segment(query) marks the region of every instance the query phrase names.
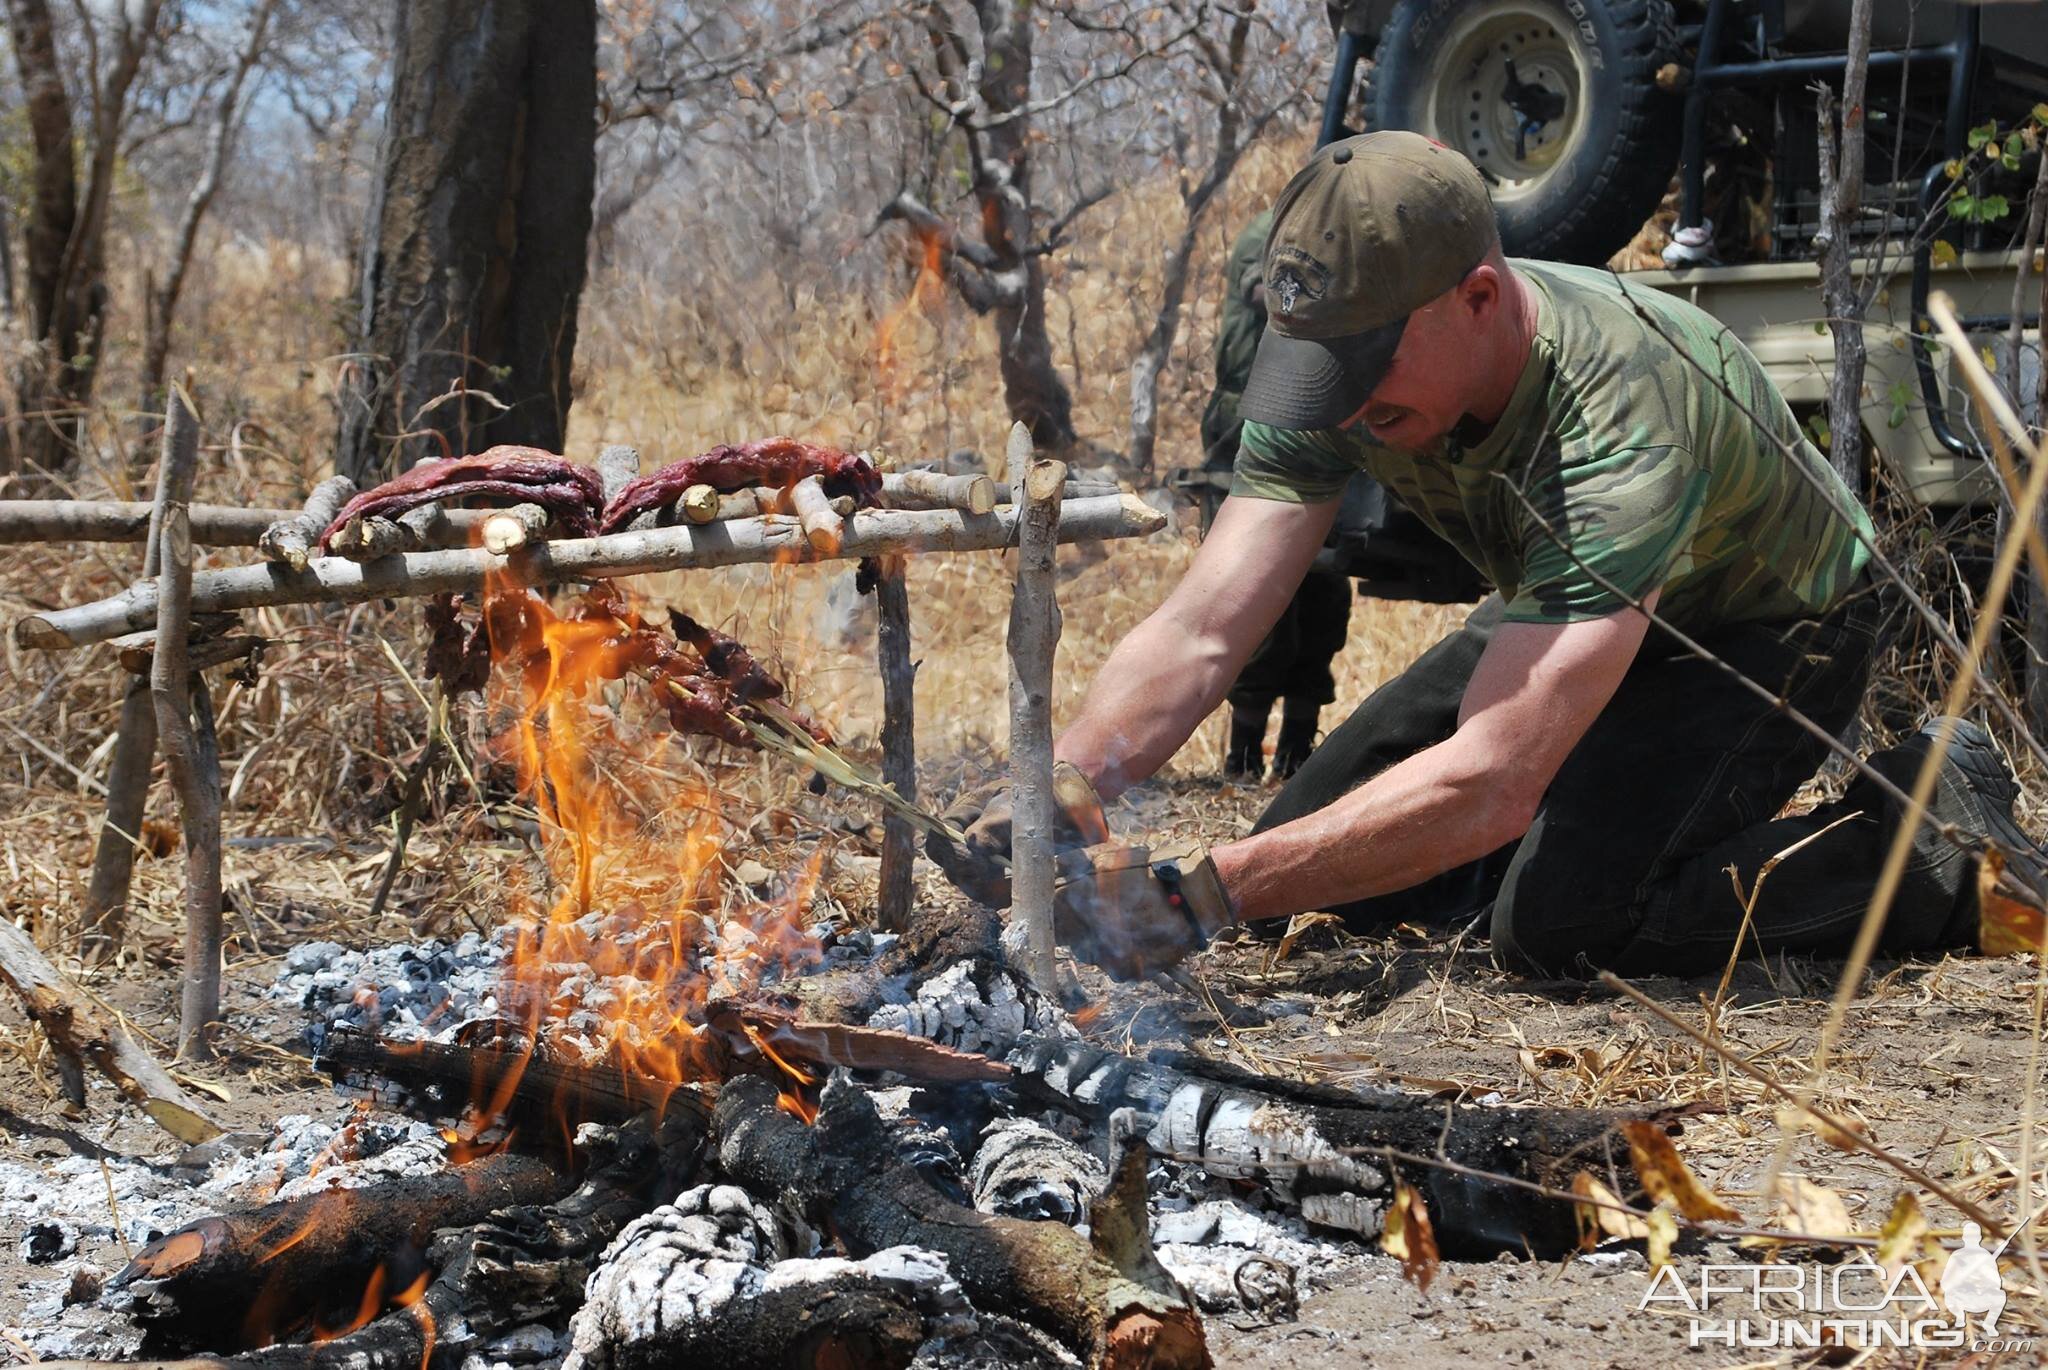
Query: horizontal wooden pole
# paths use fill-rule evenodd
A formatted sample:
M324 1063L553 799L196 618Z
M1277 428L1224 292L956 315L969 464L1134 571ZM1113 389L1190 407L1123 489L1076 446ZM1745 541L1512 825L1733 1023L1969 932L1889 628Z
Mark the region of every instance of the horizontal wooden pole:
M0 500L0 546L49 542L145 542L151 505L144 501ZM298 509L260 509L214 504L190 505L192 542L206 546L257 546L262 533L273 523L299 515ZM446 510L442 535L450 547L468 546L472 531L498 511L487 509Z
M312 559L301 572L268 563L195 573L191 606L198 613L229 612L275 605L323 602L350 603L375 599L478 591L490 577L497 584L530 586L737 564L807 562L902 553L978 551L999 548L1015 541L1015 510L1003 507L981 517L957 511L860 510L846 521L845 535L835 551L813 550L798 519L778 517L623 532L592 538L543 541L506 557L475 548L412 553L361 563L332 557ZM21 646L57 650L87 646L151 626L156 620L156 583L150 580L95 603L28 616L14 623L15 639ZM1139 537L1164 527L1165 518L1133 495L1078 499L1065 504L1058 531L1061 543Z

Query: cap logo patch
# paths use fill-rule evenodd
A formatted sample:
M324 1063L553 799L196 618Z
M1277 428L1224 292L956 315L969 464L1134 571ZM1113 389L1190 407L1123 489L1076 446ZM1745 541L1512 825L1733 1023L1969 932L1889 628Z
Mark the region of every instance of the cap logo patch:
M1292 314L1297 302L1304 296L1313 301L1322 299L1327 290L1331 274L1328 267L1305 252L1290 246L1283 246L1273 249L1267 284L1277 303L1280 314Z

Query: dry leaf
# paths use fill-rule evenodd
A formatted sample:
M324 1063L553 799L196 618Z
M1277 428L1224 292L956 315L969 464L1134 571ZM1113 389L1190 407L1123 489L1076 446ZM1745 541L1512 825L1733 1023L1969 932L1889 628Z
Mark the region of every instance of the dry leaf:
M1341 927L1344 921L1341 917L1325 912L1310 912L1296 915L1290 919L1286 930L1267 964L1273 965L1285 960L1291 953L1299 937L1304 933L1316 927L1334 925Z
M1676 1219L1669 1203L1660 1203L1651 1213L1647 1222L1647 1258L1653 1271L1668 1265L1671 1250L1678 1236Z
M2048 923L2041 910L2015 897L2002 886L2001 876L2005 865L2002 854L1994 848L1985 851L1980 858L1977 877L1980 912L1978 945L1986 955L2009 955L2015 953L2040 953Z
M1426 1291L1438 1268L1439 1252L1426 1206L1419 1193L1405 1182L1396 1178L1394 1196L1387 1213L1381 1239L1381 1249L1401 1262L1403 1276L1415 1284L1419 1290Z
M1575 1176L1571 1186L1572 1193L1587 1202L1573 1205L1579 1222L1582 1248L1590 1249L1599 1238L1642 1239L1649 1235L1650 1229L1643 1220L1614 1206L1620 1203L1617 1197L1590 1173L1581 1171Z
M1919 1264L1942 1254L1932 1235L1931 1229L1913 1193L1901 1190L1879 1235L1875 1258L1888 1277L1895 1277L1905 1266ZM1923 1270L1923 1277L1934 1272Z
M1803 1130L1813 1132L1821 1141L1837 1150L1853 1152L1859 1149L1859 1139L1867 1138L1867 1130L1858 1120L1833 1118L1828 1115L1815 1116L1788 1103L1777 1109L1776 1120L1779 1127L1795 1134Z
M1788 1236L1815 1239L1839 1238L1854 1235L1855 1229L1842 1197L1832 1190L1801 1177L1780 1175L1776 1187L1777 1206L1772 1219L1773 1225L1784 1229ZM1780 1246L1782 1241L1773 1237L1744 1237L1739 1244L1747 1248Z
M139 849L149 858L162 859L176 851L181 841L181 830L177 824L159 819L148 819L141 826Z
M1633 1120L1622 1125L1628 1140L1633 1166L1651 1198L1660 1203L1670 1201L1680 1214L1692 1221L1740 1221L1741 1215L1718 1197L1686 1167L1668 1136L1656 1124Z

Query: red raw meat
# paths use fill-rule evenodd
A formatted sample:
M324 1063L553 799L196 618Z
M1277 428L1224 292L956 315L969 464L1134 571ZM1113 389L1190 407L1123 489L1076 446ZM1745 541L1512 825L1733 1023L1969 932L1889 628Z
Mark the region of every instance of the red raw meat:
M555 522L572 537L593 535L603 503L602 485L596 470L534 447L502 445L472 456L424 461L401 475L352 498L322 533L318 545L324 552L331 537L351 520L368 514L391 518L426 503L481 499L501 504L533 503L547 509Z
M624 528L640 514L671 505L692 485L706 484L726 493L755 486L786 488L806 477L818 476L828 496L850 495L861 507L880 503L881 475L866 458L835 449L783 437L770 437L736 445L722 445L698 456L676 461L626 485L603 511L599 530L608 533Z

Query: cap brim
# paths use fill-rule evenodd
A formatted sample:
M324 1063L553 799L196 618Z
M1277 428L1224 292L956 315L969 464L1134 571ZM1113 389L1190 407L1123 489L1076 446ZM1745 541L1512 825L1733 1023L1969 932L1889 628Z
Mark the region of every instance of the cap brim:
M1263 332L1239 409L1241 418L1279 428L1300 430L1334 428L1358 412L1387 371L1406 325L1404 319L1340 339L1311 339L1288 337L1269 325Z

